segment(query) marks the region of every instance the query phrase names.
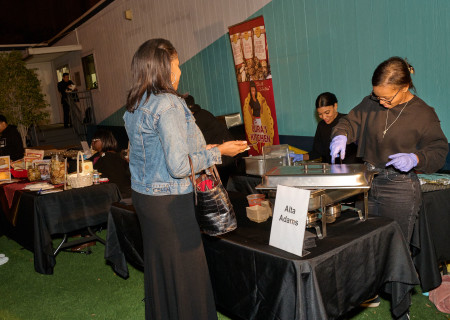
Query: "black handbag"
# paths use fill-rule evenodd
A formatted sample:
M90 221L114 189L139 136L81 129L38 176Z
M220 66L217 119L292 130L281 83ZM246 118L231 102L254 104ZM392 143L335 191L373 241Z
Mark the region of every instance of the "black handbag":
M228 232L232 231L237 228L237 223L235 213L227 192L224 188L215 165L205 170L196 178L191 159L189 156L189 161L191 169L191 176L190 176L193 186L195 198L195 205L196 217L201 231L206 234L213 236L221 235Z

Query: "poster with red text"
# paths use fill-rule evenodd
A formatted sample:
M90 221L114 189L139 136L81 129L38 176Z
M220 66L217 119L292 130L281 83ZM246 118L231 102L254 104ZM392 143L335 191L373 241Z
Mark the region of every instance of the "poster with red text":
M275 145L279 144L279 140L273 91L267 44L266 31L263 17L261 16L254 19L229 27L229 32L231 45L234 61L236 78L238 83L241 105L247 140L250 146L249 154L254 155L262 154L262 147L266 145Z

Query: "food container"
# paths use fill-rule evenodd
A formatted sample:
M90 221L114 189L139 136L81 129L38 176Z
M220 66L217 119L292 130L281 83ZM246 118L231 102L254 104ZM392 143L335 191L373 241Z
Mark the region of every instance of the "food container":
M261 176L265 174L264 167L264 161L263 156L250 156L248 157L244 157L246 174L253 175Z
M253 206L261 206L261 202L265 199L265 195L263 194L250 194L252 195L248 195L247 198L250 207Z
M274 145L270 146L263 146L263 155L258 156L254 156L244 157L245 164L246 168L246 174L262 176L268 171L275 167L282 166L290 166L289 149L288 145Z
M12 174L14 178L27 178L28 175L27 170L23 169L11 169L11 174Z
M41 180L41 174L39 169L37 168L30 168L29 170L28 168L27 176L29 181L36 181Z
M259 191L269 192L269 197L276 190L278 185L301 188L310 190L310 197L308 205L308 211L312 211L319 210L324 213L324 218L321 218L322 234L319 236L319 229L315 227L319 237L326 237L326 223L334 222L338 213L334 207L328 217L326 214L326 206L331 206L343 200L359 194L364 193L364 217L361 213L361 210L357 211L361 220L367 220L368 216L368 190L370 189L371 183L376 172L371 170L362 164L328 164L314 163L312 164L303 164L299 166L281 166L273 168L265 173L262 178L262 183L254 188Z
M276 189L277 185L281 185L306 188L311 189L349 189L360 188L369 189L372 180L375 173L367 171L366 166L362 164L307 164L300 166L280 166L273 168L265 173L261 185L257 186L257 189Z
M54 154L51 159L50 168L50 180L52 184L60 184L64 183L66 171L64 157L60 154Z
M246 174L253 175L262 176L269 170L277 166L285 166L289 165L287 158L284 156L250 156L248 157L244 157L245 164L246 170Z
M259 206L252 206L246 208L247 217L252 221L259 223L262 222L267 221L270 215L270 208Z

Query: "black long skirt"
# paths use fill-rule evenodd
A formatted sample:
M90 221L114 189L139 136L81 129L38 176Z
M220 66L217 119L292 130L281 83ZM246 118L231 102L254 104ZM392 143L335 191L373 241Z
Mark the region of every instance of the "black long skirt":
M200 232L196 219L192 193L183 195L151 196L138 193L133 191L132 197L134 206L140 222L143 240L144 258L145 303L147 320L184 319L188 320L217 319L216 309Z

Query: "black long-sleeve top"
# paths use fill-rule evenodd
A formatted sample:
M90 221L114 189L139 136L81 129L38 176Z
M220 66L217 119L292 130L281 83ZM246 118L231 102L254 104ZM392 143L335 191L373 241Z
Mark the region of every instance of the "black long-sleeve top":
M94 163L92 167L102 173L102 177L107 178L110 182L115 183L118 187L120 191L123 198L131 198L131 176L129 168L127 161L122 158L118 153L114 152L101 152L93 155L89 160L92 160Z
M335 119L328 125L323 119L318 123L314 138L313 147L312 151L309 154L309 159L315 159L321 157L323 163L331 163L330 149L331 135L333 127L337 125L339 121L345 114L338 113ZM356 158L357 146L353 143L346 146L346 155L343 163L349 164L354 163L360 162L360 160Z
M384 168L389 159L389 155L400 153L414 153L419 160L415 170L427 173L434 172L443 167L448 151L448 142L441 128L439 120L433 108L429 106L422 100L415 95L409 102L398 105L390 109L385 108L377 102L366 97L346 116L341 118L338 123L333 129L332 136L347 135L348 143L358 140L358 156L379 168ZM382 132L388 129L384 136Z
M67 91L69 86L73 84L73 83L71 80L67 81L61 80L58 84L57 86L59 91L61 95L61 103L66 103L67 101Z
M11 160L14 161L20 159L24 157L24 151L23 144L21 136L16 127L12 125L8 125L1 134L0 141L0 156L5 156L9 155Z

